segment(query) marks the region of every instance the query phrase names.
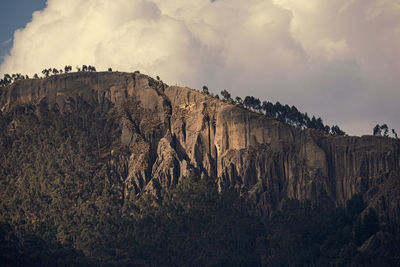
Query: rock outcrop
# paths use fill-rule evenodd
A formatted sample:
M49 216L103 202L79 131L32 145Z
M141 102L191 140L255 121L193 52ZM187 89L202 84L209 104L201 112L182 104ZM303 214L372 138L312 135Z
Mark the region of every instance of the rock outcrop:
M299 130L259 114L219 100L195 90L184 87L168 86L145 75L137 73L101 72L97 73L76 73L60 75L44 79L18 81L11 85L0 88L0 108L3 113L11 112L19 105L44 103L57 106L62 112L74 108L71 103L79 99L99 107L105 112L118 114L120 129L119 143L129 148L125 156L117 160L125 162L120 175L126 186L125 195L146 191L157 193L161 188L177 184L184 176L195 174L203 178L216 180L220 189L232 186L256 204L262 212L267 213L279 206L283 199L288 198L318 202L325 201L341 207L355 194L362 194L370 206L376 208L385 221L398 227L400 220L400 141L395 139L369 136L357 137L341 137L329 135L313 130Z

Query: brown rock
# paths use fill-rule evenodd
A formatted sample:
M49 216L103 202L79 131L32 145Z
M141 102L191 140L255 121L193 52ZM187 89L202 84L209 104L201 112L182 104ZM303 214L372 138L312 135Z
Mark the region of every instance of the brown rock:
M120 172L126 184L126 196L132 192L138 193L145 190L157 193L161 188L175 185L182 177L194 174L217 181L220 188L233 186L255 203L265 214L279 205L284 198L292 198L317 202L325 201L341 206L356 193L362 194L369 205L375 207L388 223L398 227L400 220L399 194L400 190L400 141L391 138L367 136L359 137L336 137L312 130L299 130L245 109L216 99L192 89L174 86L170 87L142 74L100 72L96 73L75 73L59 75L44 79L18 81L9 86L0 88L0 108L3 113L11 112L16 105L45 103L59 106L61 111L73 108L73 99L82 99L90 104L99 106L106 112L119 114L121 131L120 144L129 147L129 152L117 159L127 168Z

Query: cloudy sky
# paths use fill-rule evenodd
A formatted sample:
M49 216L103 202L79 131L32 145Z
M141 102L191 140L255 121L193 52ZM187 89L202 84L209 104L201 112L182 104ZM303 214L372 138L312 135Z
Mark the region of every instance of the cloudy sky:
M1 60L0 75L17 72L31 74L40 73L43 68L88 64L96 66L98 70L104 70L108 67L121 71L139 71L154 76L159 75L165 82L197 88L207 85L213 93L219 93L223 88L238 96L252 95L264 100L294 105L304 112L322 117L327 125L337 124L351 135L370 134L377 123L386 123L400 133L400 0L244 0L127 0L3 0L2 5L0 51Z

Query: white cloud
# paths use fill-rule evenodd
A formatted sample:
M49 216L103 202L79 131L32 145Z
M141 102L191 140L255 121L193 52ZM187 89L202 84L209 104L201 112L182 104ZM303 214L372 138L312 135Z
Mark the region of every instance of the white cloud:
M112 66L113 70L128 71L140 70L153 76L158 75L166 82L200 88L205 83L216 93L226 88L235 95L254 95L260 98L292 104L309 113L321 115L326 122L344 125L345 130L353 134L370 133L374 124L385 122L400 131L399 105L395 102L400 97L400 3L396 0L341 0L335 1L313 0L220 0L213 2L207 0L182 1L178 0L48 0L46 9L35 13L32 20L26 27L15 32L13 48L0 69L1 73L18 72L32 74L48 67L62 67L67 64L72 66L86 64L95 65L100 71Z

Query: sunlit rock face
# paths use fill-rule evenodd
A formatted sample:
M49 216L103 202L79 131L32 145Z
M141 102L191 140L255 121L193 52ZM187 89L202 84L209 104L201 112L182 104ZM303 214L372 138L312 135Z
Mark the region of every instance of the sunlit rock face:
M124 182L124 193L126 197L147 191L156 194L162 189L175 185L185 176L195 175L202 178L215 180L220 190L230 186L236 188L265 214L278 207L283 199L290 198L320 202L341 206L355 194L362 194L369 205L379 211L385 221L396 226L400 220L400 141L391 138L367 136L359 137L338 137L311 130L299 130L238 106L233 105L186 87L170 86L142 74L111 72L87 73L82 72L54 76L45 79L23 80L0 89L0 107L3 114L17 112L18 106L46 104L63 112L68 112L80 101L93 106L119 122L119 136L114 136L115 148L109 154L111 164Z

